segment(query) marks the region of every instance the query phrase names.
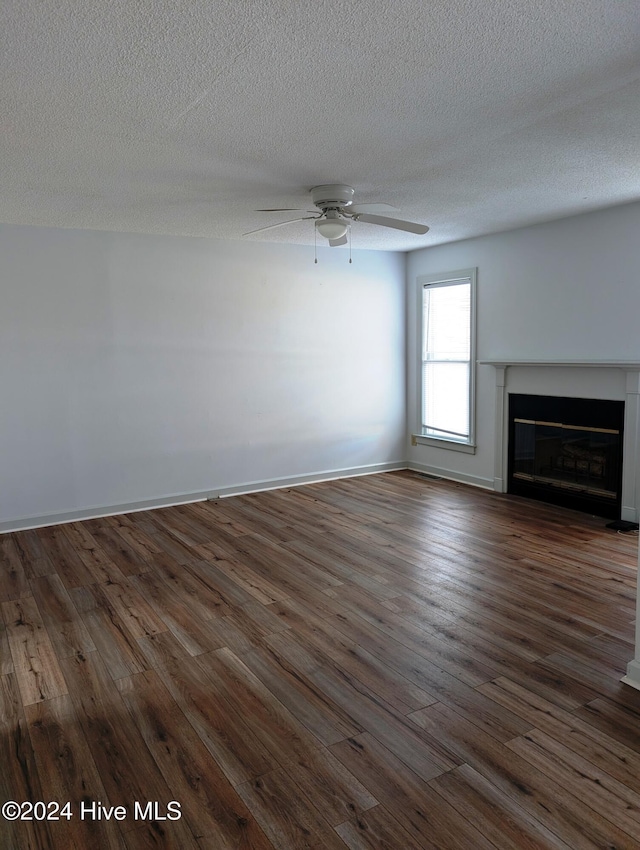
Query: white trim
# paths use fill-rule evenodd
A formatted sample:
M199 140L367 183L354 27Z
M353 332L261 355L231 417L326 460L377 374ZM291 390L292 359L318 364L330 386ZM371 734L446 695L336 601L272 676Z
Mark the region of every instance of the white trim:
M469 364L469 439L463 442L441 439L431 435L427 438L432 442L424 444L465 452L464 446L473 448L469 453L475 454L476 406L477 306L477 266L465 269L435 274L423 274L416 277L418 301L418 340L420 344L420 354L418 374L418 420L415 430L421 432L423 427L423 371L422 367L423 343L423 292L425 287L432 284L453 285L469 281L470 285L470 340L471 346Z
M351 477L357 477L391 471L396 471L407 469L407 461L399 461L386 463L374 464L368 466L328 471L313 474L279 478L265 481L248 482L248 483L220 488L208 494L207 499L212 500L238 495L243 495L288 487L292 487L324 481L338 480Z
M508 370L509 366L520 367L571 367L619 369L626 373L625 394L623 464L621 503L621 519L638 522L640 515L640 471L638 467L640 460L640 362L622 361L528 361L482 360L480 364L494 366L496 383L495 426L494 489L499 492L506 492L507 486L508 450L506 435L508 424Z
M506 367L495 365L496 378L495 423L494 464L494 489L498 492L505 493L507 490L507 483L504 468L503 457L505 449L505 407Z
M409 470L435 476L460 483L466 484L488 490L494 490L494 483L492 479L476 476L450 469L437 467L417 462L411 461L406 465Z
M412 445L423 445L452 450L470 454L475 454L477 445L466 442L459 442L454 440L450 440L442 438L428 437L421 434L411 434Z
M102 506L21 518L0 522L0 534L27 530L66 523L185 504L232 496L326 481L406 469L408 464L404 461L371 464L371 465L318 472L317 473L250 482L203 491L179 494L134 502Z
M38 516L32 516L0 522L0 534L27 530L85 520L136 512L164 507L169 507L206 500L207 496L206 492L178 494L172 496L121 504L100 506L62 512L54 512Z
M623 468L621 502L621 519L637 522L640 514L638 497L639 481L638 464L640 460L640 367L634 370L626 370L624 423L623 446Z
M627 664L627 673L620 681L640 691L640 661L635 659Z

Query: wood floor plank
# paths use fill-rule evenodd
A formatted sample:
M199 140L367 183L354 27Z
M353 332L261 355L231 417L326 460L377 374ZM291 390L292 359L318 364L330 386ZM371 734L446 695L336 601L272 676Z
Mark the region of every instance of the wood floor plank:
M338 586L345 581L361 586L375 597L382 599L392 598L398 595L398 590L389 587L388 583L379 575L371 575L371 564L366 572L366 567L359 562L348 549L338 554L334 543L330 552L326 550L328 535L317 533L311 537L313 542L294 540L285 544L287 549L300 555L306 560L323 568L326 572L335 577L334 585ZM354 561L361 566L361 570L354 565Z
M0 675L0 766L0 798L2 802L13 800L19 803L45 799L38 773L21 698L15 675ZM53 845L47 821L26 821L12 822L3 817L0 820L0 846L10 848L22 846L39 850L46 850Z
M244 654L242 660L247 666L273 694L324 745L328 745L359 733L363 730L319 688L274 649L267 647Z
M196 515L210 527L216 530L213 536L217 536L219 530L232 537L236 536L240 536L251 532L251 526L237 521L233 515L233 511L230 515L227 510L232 503L225 499L215 499L210 501L193 503L189 505L190 512Z
M284 622L275 609L275 604L264 605L255 601L251 601L241 605L241 611L232 610L232 616L238 621L248 621L251 623L255 633L259 633L263 636L277 632L286 630L290 626Z
M606 669L596 661L587 664L585 660L565 653L560 652L549 656L537 663L537 665L573 680L584 687L588 688L614 701L625 701L628 696L628 689L621 681L621 676L624 671L620 671L614 663Z
M197 614L176 597L171 587L160 577L153 572L130 577L129 581L139 594L145 599L165 628L159 631L169 630L192 656L218 648L225 645ZM135 636L146 638L158 633L157 631Z
M358 644L350 640L328 620L317 616L305 605L294 599L287 599L272 606L286 626L304 634L307 639L320 651L324 653L343 669L349 671L368 687L377 693L390 705L405 714L436 701L434 696L411 682Z
M222 772L175 702L168 693L155 672L149 672L118 680L118 690L158 767L170 787L174 800L181 802L181 809L191 830L198 839L207 839L203 845L228 850L239 847L249 850L268 850L271 846L237 793Z
M361 727L370 732L422 778L428 779L454 767L459 763L451 752L435 737L422 734L420 727L385 703L354 677L332 665L317 664L314 668L304 671L309 678ZM283 638L278 649L295 667L296 659L295 647L292 653L284 644L283 639L292 640L286 632L273 637Z
M105 583L111 581L119 581L124 579L124 575L117 565L109 558L82 522L66 524L60 527L62 531L92 577L92 583Z
M9 535L5 535L0 538L0 602L18 599L27 596L31 595L31 589L20 558L14 539Z
M424 587L419 596L406 592L382 603L390 610L428 628L450 628L454 623L461 632L470 636L478 636L511 654L519 656L525 661L534 661L554 651L556 647L555 642L538 639L534 642L519 630L505 626L496 619L484 616L464 606L451 601L445 601L445 595L440 593L434 594L431 589Z
M164 508L159 510L145 512L145 516L151 527L155 526L154 534L158 533L163 534L168 533L188 551L194 552L194 547L201 543L206 543L211 536L189 523L179 511Z
M173 665L178 664L192 657L182 643L175 637L170 630L138 639L137 644L145 661L145 669L156 668L169 668Z
M445 847L449 850L490 850L494 846L485 839L467 819L462 818L454 808L441 800L424 780L420 778L368 732L332 746L330 750L390 812L403 812L407 814L402 819L403 825L420 847L438 850Z
M540 730L533 729L528 734L505 744L509 749L521 756L596 811L602 811L605 817L610 819L612 823L625 830L636 842L640 843L640 793L630 788L556 740Z
M318 747L318 742L305 726L301 724L237 656L229 648L224 648L193 659L217 684L226 701L238 714L250 717L252 730L276 761L286 758L310 756Z
M382 806L378 806L337 826L336 831L351 850L380 850L380 848L390 848L401 847L405 850L423 850L424 844L418 844L393 816Z
M345 850L345 844L338 836L309 799L298 787L285 770L276 769L252 781L239 785L237 790L251 812L277 850Z
M563 743L577 754L586 758L589 762L630 787L640 791L640 754L606 734L571 712L567 712L519 685L507 679L501 678L480 687L484 694L518 714L530 723L533 728L544 732L559 742Z
M35 600L33 596L2 603L2 616L4 620L14 668L24 705L28 705L68 693L67 686L54 651L51 641L43 622Z
M28 530L27 531L15 532L11 537L14 543L20 559L22 563L25 574L28 580L55 572L55 567L42 545L41 541L36 530Z
M150 569L148 559L126 541L124 537L105 519L88 520L84 525L110 560L119 568L124 575L128 576L146 572Z
M137 526L147 535L166 553L180 564L187 564L193 560L200 557L196 547L187 544L174 533L169 525L165 525L155 511L145 511L138 514Z
M168 663L157 668L158 674L173 698L185 715L229 781L235 786L263 775L280 765L266 748L251 728L251 718L244 720L245 712L239 712L227 702L218 685L196 659Z
M333 591L333 595L345 609L352 612L392 638L442 667L470 686L476 685L496 677L500 671L464 652L462 648L446 644L409 621L392 613L358 589L345 584Z
M237 551L252 564L254 569L268 576L276 576L283 585L290 589L312 587L318 590L322 590L329 587L339 587L342 583L342 579L335 577L332 573L297 553L292 552L283 546L276 544L255 533L240 538Z
M571 846L563 841L511 798L471 767L466 764L431 781L429 786L459 812L460 817L471 820L479 831L499 850L571 850Z
M215 565L217 569L225 574L229 580L242 589L246 591L248 595L264 605L287 598L290 593L279 585L254 571L251 567L234 558L235 559L216 560Z
M241 656L260 646L262 642L263 633L255 627L251 620L245 617L224 616L208 622L210 633L215 636L217 648L228 648L237 655Z
M636 753L640 752L640 705L635 709L628 705L622 705L603 698L598 698L575 710L574 714L596 729L604 733L611 738L629 747Z
M477 690L467 685L447 671L433 664L424 657L394 640L390 640L369 624L347 613L347 616L337 616L330 622L339 630L362 646L366 646L371 653L438 700L453 707L462 715L469 718L484 731L500 740L507 740L528 730L520 717L505 709L497 709L496 705Z
M554 648L577 642L581 647L585 639L593 638L603 630L577 628L572 618L562 615L551 616L549 611L536 607L533 611L525 602L511 598L508 593L499 596L494 588L488 594L484 588L451 578L448 570L444 579L423 584L419 589L411 588L404 593L419 602L435 606L445 611L455 611L459 606L472 614L479 614L487 623L487 633L491 634L493 622L504 626L519 635L522 641L530 641L532 649L539 655L538 649L542 641L543 654L549 654L551 641Z
M151 823L145 822L143 825L124 834L125 850L166 850L206 850L207 844L200 844L186 825L179 822L161 823L156 821Z
M323 816L331 825L336 826L355 814L359 814L379 804L376 799L330 751L322 747L291 760L287 760L283 767L299 789L310 798Z
M61 579L56 573L36 578L31 581L34 599L58 658L66 657L78 653L93 652L96 647Z
M94 573L87 568L70 539L65 533L63 526L52 526L36 530L41 542L49 558L55 565L57 574L66 588L78 587L93 583L95 579Z
M121 582L108 582L95 587L94 592L101 601L105 601L107 610L114 612L120 618L134 638L139 638L167 630L167 626L154 611L143 596L137 592L132 582L124 578Z
M210 591L232 609L237 605L241 605L255 600L255 595L249 592L237 581L223 570L218 568L217 561L213 562L205 560L196 560L185 566L186 571L193 574Z
M81 816L80 809L83 802L87 805L102 803L109 806L109 801L93 757L92 749L81 729L69 694L26 706L25 712L43 794L47 800L55 800L63 804L69 800L73 817L49 824L55 847L84 848L98 847L108 850L122 850L124 846L121 830L115 820L104 821Z
M114 529L117 533L140 558L149 563L153 563L156 556L162 554L162 548L154 542L152 538L147 534L127 515L119 515L104 518L104 522Z
M156 800L164 807L173 798L161 773L153 761L142 737L128 715L112 679L98 652L92 652L63 659L61 663L69 686L69 694L79 723L91 748L93 758L99 768L100 776L112 805L132 806L134 801ZM124 826L125 832L133 826L129 819Z
M1 608L0 609L0 675L10 674L14 672L14 666L11 654L7 631Z
M593 809L548 775L506 746L493 741L442 704L437 704L421 711L420 722L434 735L439 735L464 763L468 764L513 799L552 832L575 850L606 846L632 850L636 842L626 831L615 825L608 818L609 812Z
M160 576L171 589L172 593L188 608L194 611L202 620L206 621L227 615L232 611L232 606L217 586L215 582L204 580L197 561L192 561L188 564L180 564L164 553L154 556L153 565L155 574Z
M111 677L115 679L148 669L148 661L134 637L128 630L126 625L101 594L97 586L70 589L70 595L80 614L102 659L109 670Z

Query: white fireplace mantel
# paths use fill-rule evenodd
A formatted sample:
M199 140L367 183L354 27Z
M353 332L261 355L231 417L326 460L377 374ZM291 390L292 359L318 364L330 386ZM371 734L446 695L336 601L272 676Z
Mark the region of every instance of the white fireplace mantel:
M492 365L495 369L496 377L494 489L500 492L507 492L507 456L506 434L508 410L508 371L510 367L530 367L545 368L550 367L590 369L616 369L625 373L625 404L624 425L622 495L621 518L637 523L640 512L638 502L640 483L638 479L638 468L640 461L640 361L622 360L570 360L566 359L544 360L525 360L516 358L478 360L479 365Z

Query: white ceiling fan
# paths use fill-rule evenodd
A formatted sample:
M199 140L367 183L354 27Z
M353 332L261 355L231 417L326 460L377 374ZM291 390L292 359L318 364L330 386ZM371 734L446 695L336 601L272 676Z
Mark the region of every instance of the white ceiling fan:
M427 233L429 228L425 225L376 214L375 210L386 210L394 208L384 204L353 205L354 188L343 184L330 184L314 187L311 191L312 201L320 213L289 220L250 231L242 235L246 236L276 228L299 221L314 220L316 232L326 239L331 247L336 247L347 243L347 233L352 222L361 221L420 235ZM258 210L262 212L294 211L292 208Z

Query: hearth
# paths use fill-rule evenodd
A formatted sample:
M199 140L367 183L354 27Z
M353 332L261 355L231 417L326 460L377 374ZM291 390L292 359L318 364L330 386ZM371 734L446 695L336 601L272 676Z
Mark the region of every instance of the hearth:
M568 507L613 519L620 519L622 488L622 442L624 422L624 402L595 399L509 394L509 455L508 492Z

